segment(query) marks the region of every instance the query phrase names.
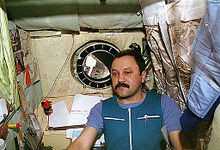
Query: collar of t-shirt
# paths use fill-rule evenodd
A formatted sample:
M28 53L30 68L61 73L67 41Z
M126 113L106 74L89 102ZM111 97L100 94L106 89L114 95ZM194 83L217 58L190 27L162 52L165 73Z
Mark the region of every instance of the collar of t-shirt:
M139 102L130 104L122 104L118 103L119 106L124 109L133 108L138 106L142 104L144 101L146 95L145 93L144 99Z

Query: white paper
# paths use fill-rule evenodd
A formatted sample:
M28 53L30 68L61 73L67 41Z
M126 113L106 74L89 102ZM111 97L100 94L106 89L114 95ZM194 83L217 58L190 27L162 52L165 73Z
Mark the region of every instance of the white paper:
M49 116L49 127L59 127L68 126L69 124L69 113L67 109L66 104L64 101L60 101L52 104L53 113L50 115Z
M77 128L75 129L67 129L66 132L66 138L70 138L70 139L74 140L78 137L79 137L83 129L84 128ZM94 145L95 146L99 146L103 145L104 141L104 136L102 133L102 136L98 139L96 141Z
M86 95L78 94L74 96L72 107L71 111L75 112L79 111L80 112L86 112L90 111L90 110L92 107L103 99L103 97L96 96L92 96Z
M70 114L69 115L69 124L74 125L82 125L86 123L87 122L87 118L92 107L93 107L102 100L105 98L96 96L91 96L78 94L74 96L72 105ZM66 132L66 136L67 138L71 138L73 140L77 138L81 133L83 129L84 128L76 128L74 129L67 129ZM95 146L98 146L103 145L104 141L104 137L102 136L96 141Z
M66 138L75 139L80 135L83 129L84 128L77 128L73 129L67 129L66 132Z
M93 96L91 96L78 94L73 97L73 101L71 109L71 112L68 112L65 101L59 101L55 103L52 104L53 113L49 116L49 127L60 127L78 125L83 125L87 122L87 118L92 107L103 99L103 97Z
M5 99L1 98L0 99L0 121L2 121L3 120L6 115L7 117L8 112L7 105Z
M86 123L87 122L87 118L92 107L94 106L104 98L102 97L95 96L91 96L78 94L76 96L75 94L73 101L71 111L69 117L69 124L74 125L82 125Z

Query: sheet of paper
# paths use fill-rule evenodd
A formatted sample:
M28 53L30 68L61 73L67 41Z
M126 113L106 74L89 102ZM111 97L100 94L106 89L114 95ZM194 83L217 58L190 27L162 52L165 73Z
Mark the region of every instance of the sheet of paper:
M8 112L7 105L5 99L1 98L0 99L0 121L2 121L3 120L6 115L7 117Z
M53 112L49 117L49 127L59 127L68 126L69 124L69 113L67 109L66 105L64 101L59 101L57 102L52 104Z
M73 101L71 111L69 117L69 124L74 125L82 125L86 123L87 122L87 118L92 107L102 100L103 98L104 97L92 96L84 95L80 94L76 94L78 95L75 95Z
M74 140L80 135L83 129L84 128L77 128L75 129L67 129L66 132L66 138L68 138ZM97 140L94 146L99 146L103 145L104 141L104 135L102 134L103 135L99 138Z
M86 95L78 94L74 96L72 107L71 111L78 112L76 111L84 112L88 112L92 107L103 99L105 98L97 96L92 96Z
M78 128L74 129L67 129L66 132L66 138L75 139L78 137L83 129L84 128Z
M49 127L54 127L52 128L59 127L70 126L79 125L83 125L87 122L87 118L92 107L103 99L103 97L93 96L84 95L80 94L78 94L73 97L73 101L71 109L71 112L68 111L67 108L65 101L59 101L55 103L53 103L52 108L53 108L53 112L49 117Z
M84 125L85 124L87 120L87 115L88 117L87 113L77 112L70 112L69 116L67 117L69 117L68 122L68 124L73 125Z

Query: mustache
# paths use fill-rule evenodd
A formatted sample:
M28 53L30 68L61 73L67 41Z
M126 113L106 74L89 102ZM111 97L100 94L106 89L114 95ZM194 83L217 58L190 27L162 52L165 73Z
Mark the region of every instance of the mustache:
M131 87L127 84L119 82L115 87L115 89L116 89L120 87L125 87L127 88Z

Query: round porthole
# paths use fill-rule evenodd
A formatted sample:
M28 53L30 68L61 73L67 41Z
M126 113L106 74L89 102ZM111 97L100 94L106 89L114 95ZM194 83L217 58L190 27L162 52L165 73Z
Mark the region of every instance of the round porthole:
M94 88L105 88L111 85L110 71L110 67L112 60L114 57L119 51L117 47L110 43L105 41L89 41L77 49L71 58L70 67L72 75L77 78L80 82L89 87Z

